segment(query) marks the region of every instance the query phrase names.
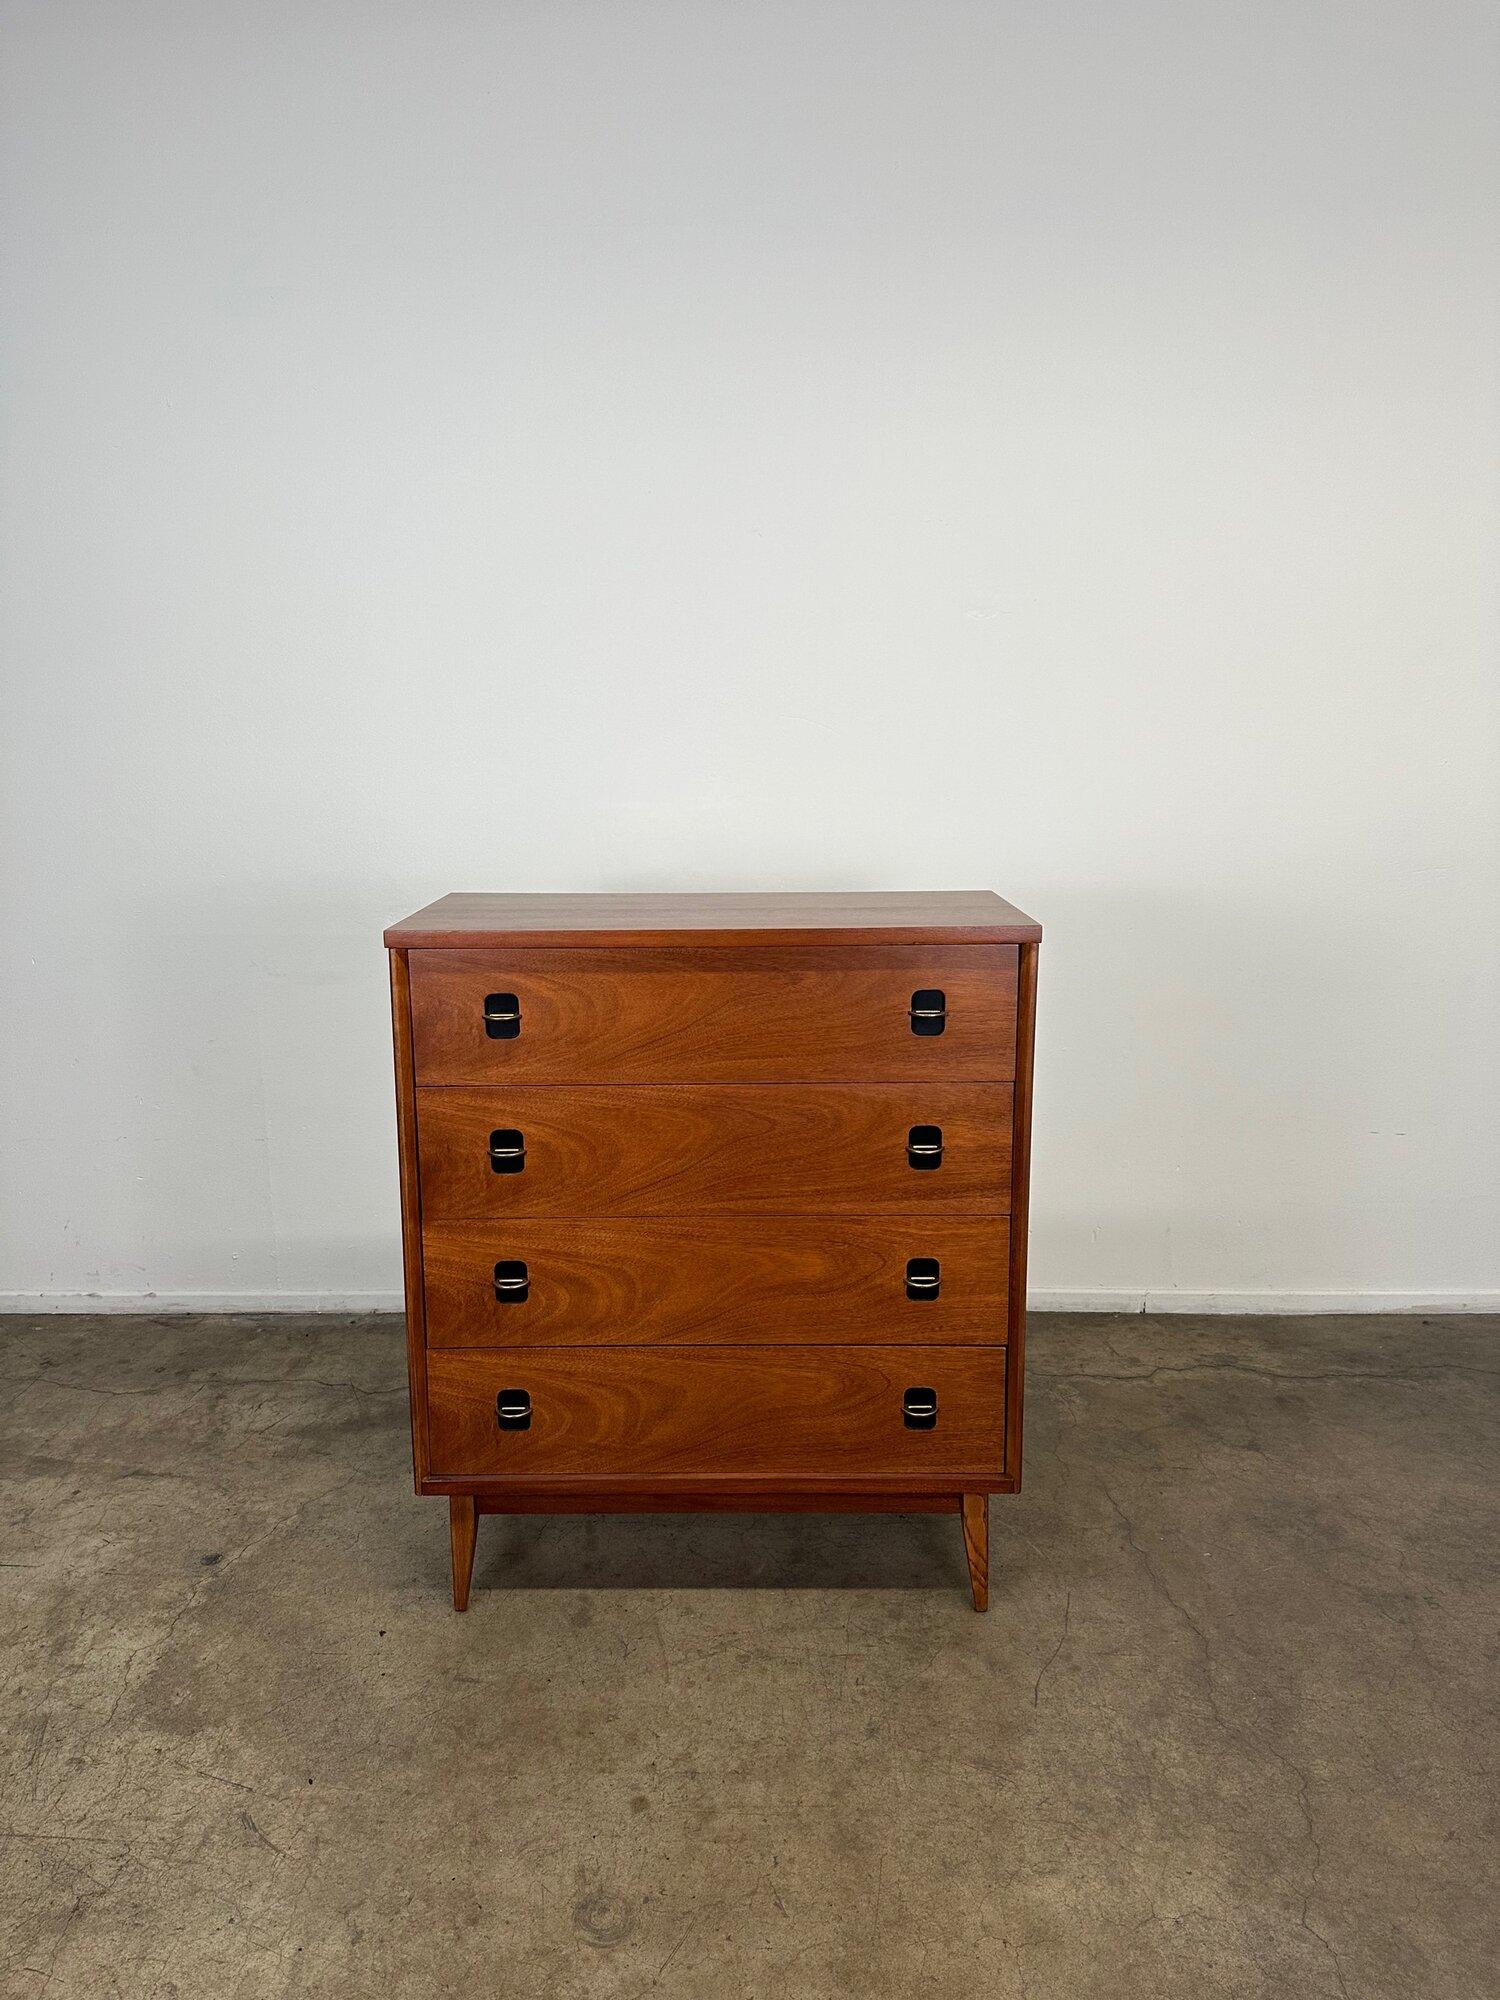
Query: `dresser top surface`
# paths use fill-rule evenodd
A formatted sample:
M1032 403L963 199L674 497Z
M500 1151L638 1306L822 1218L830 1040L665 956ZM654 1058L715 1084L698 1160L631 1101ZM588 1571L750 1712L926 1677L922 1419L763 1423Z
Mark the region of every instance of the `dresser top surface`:
M386 929L383 940L392 948L470 947L486 945L752 946L770 943L862 945L947 942L1009 944L1039 941L1041 926L992 891L931 892L524 894L452 893Z

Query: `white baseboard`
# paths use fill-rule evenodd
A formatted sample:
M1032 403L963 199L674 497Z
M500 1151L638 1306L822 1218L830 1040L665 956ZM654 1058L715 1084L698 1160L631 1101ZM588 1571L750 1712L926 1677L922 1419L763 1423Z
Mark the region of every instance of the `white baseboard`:
M1217 1292L1090 1290L1082 1291L1031 1291L1027 1304L1032 1312L1139 1314L1266 1315L1337 1313L1386 1314L1411 1313L1455 1314L1500 1313L1500 1291L1456 1292L1375 1291L1233 1291ZM54 1293L36 1294L0 1293L0 1314L326 1314L398 1313L404 1308L400 1293L264 1293Z
M0 1314L119 1314L152 1315L216 1314L326 1314L397 1313L404 1311L402 1294L379 1292L341 1294L325 1292L215 1293L108 1293L0 1294Z
M1383 1291L1218 1291L1214 1292L1097 1290L1093 1291L1030 1291L1027 1309L1034 1312L1229 1315L1464 1313L1500 1313L1500 1291L1452 1292Z

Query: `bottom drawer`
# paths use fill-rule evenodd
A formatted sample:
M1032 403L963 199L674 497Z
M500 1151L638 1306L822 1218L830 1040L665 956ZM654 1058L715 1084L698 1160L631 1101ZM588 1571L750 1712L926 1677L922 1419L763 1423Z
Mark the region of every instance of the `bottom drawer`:
M431 1350L427 1359L431 1471L436 1478L699 1478L717 1475L846 1479L898 1476L954 1483L992 1481L1003 1469L1004 1349L921 1346L676 1348ZM507 1410L526 1411L525 1427L502 1426L496 1407L503 1394ZM906 1406L921 1419L935 1402L932 1421L912 1428Z

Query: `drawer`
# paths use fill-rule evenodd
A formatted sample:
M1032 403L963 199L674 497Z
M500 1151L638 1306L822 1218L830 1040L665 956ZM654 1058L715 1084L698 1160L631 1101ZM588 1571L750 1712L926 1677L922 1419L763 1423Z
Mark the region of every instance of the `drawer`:
M818 1348L738 1348L434 1351L428 1361L431 1466L435 1477L711 1479L715 1475L859 1477L936 1476L946 1481L994 1479L1002 1470L1004 1398L1003 1349L827 1346ZM906 1392L932 1391L937 1411L932 1428L909 1428L902 1411ZM496 1401L503 1389L511 1406L523 1394L530 1403L529 1428L500 1428Z
M680 1216L698 1213L1005 1214L1009 1205L1012 1091L1009 1084L877 1085L797 1085L720 1086L424 1087L417 1090L421 1204L424 1221L481 1221L513 1216ZM931 1128L940 1133L941 1154L910 1150L932 1145Z
M1009 1235L1006 1219L784 1217L613 1221L531 1219L518 1216L498 1225L433 1223L423 1233L427 1342L441 1347L628 1346L648 1342L771 1344L794 1342L993 1344L1006 1340Z
M414 950L409 957L411 1020L417 1081L438 1083L788 1080L827 1081L959 1079L1007 1081L1014 1077L1017 974L1016 946L764 950Z

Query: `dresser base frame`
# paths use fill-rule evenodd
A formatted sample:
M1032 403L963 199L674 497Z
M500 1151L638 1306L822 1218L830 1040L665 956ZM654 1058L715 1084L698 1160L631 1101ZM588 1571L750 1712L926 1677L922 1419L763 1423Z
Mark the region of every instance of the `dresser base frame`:
M737 1489L579 1487L570 1492L451 1490L452 1482L428 1481L426 1491L449 1490L454 1609L461 1613L468 1608L479 1517L485 1514L572 1514L670 1512L952 1513L961 1515L974 1610L988 1610L988 1491L971 1492L834 1489L793 1491L783 1488ZM1014 1490L999 1482L992 1490Z

